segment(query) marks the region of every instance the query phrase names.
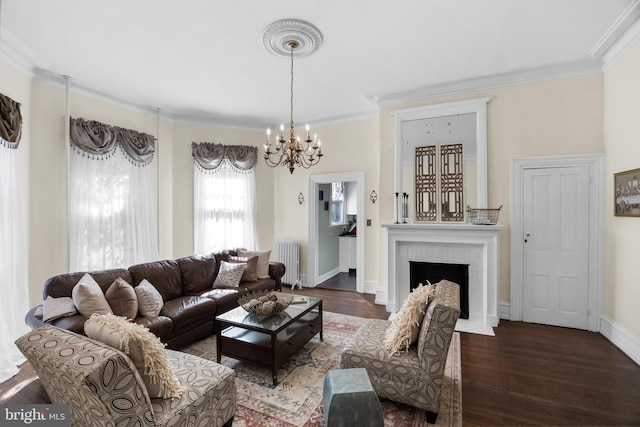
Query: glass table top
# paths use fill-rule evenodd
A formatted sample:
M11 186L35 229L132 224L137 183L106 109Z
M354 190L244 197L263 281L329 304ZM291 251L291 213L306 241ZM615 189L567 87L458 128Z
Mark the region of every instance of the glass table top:
M289 306L282 312L275 315L263 316L254 315L249 313L240 306L220 315L216 316L216 320L239 326L248 326L273 331L277 330L288 323L319 306L322 301L320 298L277 292L272 293L283 296L285 299L293 298Z

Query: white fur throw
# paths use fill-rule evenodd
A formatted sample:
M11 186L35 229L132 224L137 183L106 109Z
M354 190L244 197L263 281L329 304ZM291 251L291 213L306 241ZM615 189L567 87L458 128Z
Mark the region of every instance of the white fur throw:
M417 340L420 331L420 327L424 317L428 303L435 294L435 287L430 284L414 288L396 316L391 322L391 324L385 332L384 343L385 348L394 354L407 349Z
M167 398L180 397L181 387L165 352L163 343L143 325L129 322L126 318L110 314L103 315L93 314L85 323L85 332L88 337L102 342L127 354L134 364L147 388L147 392L151 398Z

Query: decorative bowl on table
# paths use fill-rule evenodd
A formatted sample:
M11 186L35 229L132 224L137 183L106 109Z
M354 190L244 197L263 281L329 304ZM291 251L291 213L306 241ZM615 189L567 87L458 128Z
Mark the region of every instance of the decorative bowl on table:
M291 299L283 296L283 294L278 294L271 290L264 291L259 291L247 294L237 299L239 304L244 310L253 315L268 317L282 312L289 306Z

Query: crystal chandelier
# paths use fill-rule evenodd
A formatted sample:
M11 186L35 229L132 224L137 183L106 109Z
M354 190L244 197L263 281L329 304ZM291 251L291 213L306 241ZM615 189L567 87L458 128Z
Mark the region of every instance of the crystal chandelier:
M309 37L298 38L303 30L307 30L312 26L304 21L290 20L283 20L272 24L265 32L265 45L269 50L274 51L273 44L274 34L279 37L283 34L285 25L289 31L292 27L295 32L292 38L286 40L279 46L288 48L291 62L290 109L290 124L288 138L285 138L284 123L280 127L280 134L275 136L275 144L271 143L271 131L268 127L263 157L267 165L271 167L281 166L288 167L291 175L296 167L308 168L318 163L322 155L321 142L315 134L311 137L309 125L306 125L306 135L303 141L295 131L293 113L294 51L300 47L300 41L305 42L309 45L309 40L314 41ZM318 32L312 35L321 41L321 36ZM313 26L312 31L318 31ZM267 34L271 37L267 41ZM318 46L312 46L315 50ZM283 41L281 36L279 42Z

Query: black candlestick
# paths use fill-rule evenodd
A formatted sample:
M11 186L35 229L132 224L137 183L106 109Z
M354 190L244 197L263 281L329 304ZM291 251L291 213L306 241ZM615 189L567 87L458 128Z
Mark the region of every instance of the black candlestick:
M396 222L394 223L398 224L400 223L399 220L399 206L398 199L399 193L397 192L395 193L396 199Z
M406 219L408 212L408 193L403 193L403 223L407 223Z

